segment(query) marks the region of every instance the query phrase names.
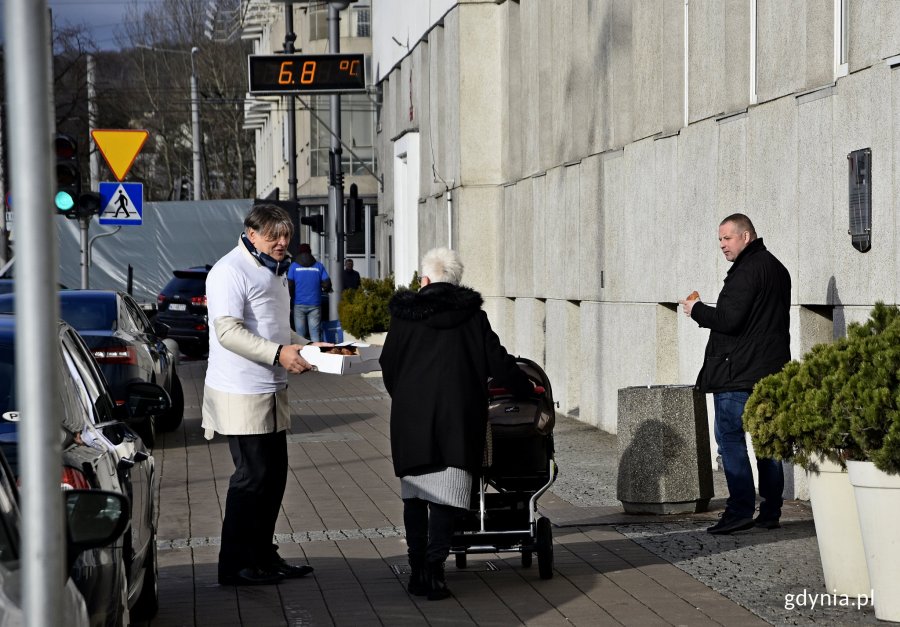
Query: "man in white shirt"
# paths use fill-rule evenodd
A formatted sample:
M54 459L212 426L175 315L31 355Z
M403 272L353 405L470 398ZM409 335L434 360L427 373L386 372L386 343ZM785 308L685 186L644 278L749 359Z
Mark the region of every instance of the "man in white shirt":
M314 570L309 565L291 565L278 555L273 535L284 492L288 470L286 432L291 420L287 386L287 373L301 374L313 368L298 353L309 342L292 331L289 324L290 302L285 273L291 262L286 250L294 228L288 212L270 204L255 205L246 218L238 245L215 264L207 278L208 315L210 323L210 346L201 422L208 440L217 432L227 436L235 470L230 479L223 522L217 579L221 585L263 585L306 575Z

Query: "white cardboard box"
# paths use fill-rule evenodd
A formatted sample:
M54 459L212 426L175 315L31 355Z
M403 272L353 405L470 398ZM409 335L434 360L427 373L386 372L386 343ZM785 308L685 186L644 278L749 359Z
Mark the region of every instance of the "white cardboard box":
M353 355L340 355L327 353L332 349L328 347L306 346L302 348L300 353L303 358L321 372L343 375L359 374L367 372L380 370L379 358L381 354L382 346L372 345L360 342L346 342L335 346L343 348L351 348L357 353Z

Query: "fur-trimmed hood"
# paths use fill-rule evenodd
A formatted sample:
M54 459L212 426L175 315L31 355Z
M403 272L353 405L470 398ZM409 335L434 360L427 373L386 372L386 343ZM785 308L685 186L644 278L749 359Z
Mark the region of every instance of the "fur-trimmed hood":
M417 292L403 290L394 295L389 304L390 313L397 318L412 321L420 321L434 328L452 328L460 325L481 309L483 302L482 296L473 289L448 283L436 282L423 287Z

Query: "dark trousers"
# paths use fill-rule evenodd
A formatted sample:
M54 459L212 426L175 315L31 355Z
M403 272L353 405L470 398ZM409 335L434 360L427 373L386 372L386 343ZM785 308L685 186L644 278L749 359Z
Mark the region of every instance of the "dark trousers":
M457 516L462 510L449 506L413 498L415 499L404 499L404 520L408 550L411 562L418 559L421 564L422 559L428 562L443 563L449 554L452 538L454 523Z
M222 528L219 562L219 573L232 574L243 568L264 567L277 556L277 548L273 543L273 536L286 484L288 464L287 460L286 431L266 434L227 436L235 470L230 479Z
M714 432L722 462L729 492L729 496L726 505L726 511L742 518L752 518L755 508L756 494L742 421L744 408L750 392L742 391L714 393L714 405L715 411ZM757 458L759 493L763 500L760 506L760 516L765 519L779 519L783 502L784 477L781 461L765 458Z

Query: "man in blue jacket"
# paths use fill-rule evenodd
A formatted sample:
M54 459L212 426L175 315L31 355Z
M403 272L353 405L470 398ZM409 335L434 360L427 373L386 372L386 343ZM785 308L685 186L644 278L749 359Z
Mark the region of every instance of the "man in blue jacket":
M323 264L313 257L309 244L304 243L299 245L297 261L292 263L287 274L290 290L294 294L293 305L294 326L297 334L301 336L310 338L315 343L321 341L320 325L321 321L321 309L322 291L331 292L331 280Z
M725 512L719 522L706 530L713 534L728 534L756 526L771 530L779 527L784 479L781 463L777 460L758 458L759 492L762 500L757 518L753 518L756 496L742 419L745 404L754 386L761 378L779 371L790 359L789 315L791 294L791 281L788 271L767 249L746 214L734 214L721 221L718 237L723 255L732 264L714 308L695 299L680 301L684 312L702 327L711 329L697 386L701 391L713 394L715 412L714 431L729 491Z

